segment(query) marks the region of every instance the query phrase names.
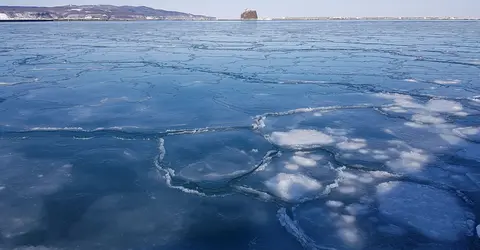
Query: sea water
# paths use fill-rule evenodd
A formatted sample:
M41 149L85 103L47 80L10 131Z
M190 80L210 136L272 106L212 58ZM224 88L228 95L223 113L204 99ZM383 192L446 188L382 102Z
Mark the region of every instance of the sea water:
M68 22L0 24L0 244L3 249L307 249L479 249L476 228L480 221L480 23L473 21L388 21L166 22Z

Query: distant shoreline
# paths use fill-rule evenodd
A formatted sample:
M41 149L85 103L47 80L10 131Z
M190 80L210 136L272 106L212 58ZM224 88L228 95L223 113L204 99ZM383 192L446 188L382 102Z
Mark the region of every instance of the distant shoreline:
M113 20L103 19L0 19L0 23L5 22L11 23L14 22L137 22L146 21L150 22L159 21L193 21L197 22L199 21L203 22L228 21L255 22L283 21L480 21L480 18L455 18L425 17L395 17L387 18L389 17L382 18L374 17L356 18L344 17L346 18L326 17L307 17L305 18L279 18L263 19L253 20L231 19L216 19L212 20L196 19L160 19L156 20L140 19L117 19Z
M55 20L36 19L19 19L17 20L7 19L5 20L0 20L0 23L5 22L10 22L8 23L15 22L51 22Z
M362 21L360 20L375 21L396 21L415 20L419 21L426 20L424 21L439 20L444 20L453 21L458 20L462 21L471 20L480 20L480 17L476 18L470 17L284 17L280 18L260 18L257 20L249 19L251 20L231 19L217 19L217 21L339 21L346 20L353 21L357 20Z

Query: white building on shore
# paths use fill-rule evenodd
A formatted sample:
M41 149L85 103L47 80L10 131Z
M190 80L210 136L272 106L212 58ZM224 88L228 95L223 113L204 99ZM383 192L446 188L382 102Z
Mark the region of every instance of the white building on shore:
M9 20L10 18L7 14L3 13L0 13L0 20Z

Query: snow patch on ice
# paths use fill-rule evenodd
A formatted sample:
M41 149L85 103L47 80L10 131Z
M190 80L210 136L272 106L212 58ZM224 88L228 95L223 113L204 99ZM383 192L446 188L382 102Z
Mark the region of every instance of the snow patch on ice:
M434 116L433 115L423 114L416 114L412 116L412 119L413 121L425 124L441 124L446 122L443 118Z
M366 147L367 145L367 141L364 139L351 139L346 141L338 143L337 146L339 149L344 150L358 150Z
M314 148L319 146L326 145L333 143L334 139L330 136L326 134L319 131L313 130L309 130L296 129L286 132L274 132L267 138L273 143L279 146L298 149L307 148Z
M299 174L295 174L279 173L274 177L266 181L265 184L268 189L277 196L284 200L289 201L298 201L305 197L306 194L314 192L319 192L322 188L322 184L318 181L309 177Z
M415 101L412 96L397 94L384 93L380 94L376 94L375 96L378 97L391 100L394 102L393 106L383 107L382 110L386 112L402 113L406 113L410 111L416 114L428 115L432 115L435 113L449 113L461 115L466 112L462 112L463 108L462 104L454 101L441 99L433 99L429 100L426 104L422 104Z
M328 127L326 128L325 129L326 133L333 136L344 136L348 134L348 130L344 129L336 129Z
M354 186L340 186L339 188L338 186L336 190L342 194L355 194L357 190Z
M463 106L459 103L454 101L444 100L440 100L434 99L436 100L430 100L426 105L426 109L430 111L437 112L454 113L463 110Z
M306 167L313 167L317 165L317 163L314 159L305 157L298 155L294 155L291 159L293 162L301 166Z
M340 208L344 206L344 203L340 201L330 200L329 200L325 203L328 207L333 208Z
M159 153L158 159L159 161L163 161L164 158L166 153L165 144L164 146L165 142L163 138L160 138L159 141L158 149Z
M79 127L65 127L61 128L57 127L35 127L30 129L32 130L30 131L53 131L51 132L58 131L86 131L83 128Z
M412 149L412 151L404 151L400 152L399 158L388 162L386 164L388 168L397 173L408 174L416 173L420 172L423 168L430 160L430 156L426 154L423 150L417 149Z
M392 106L390 107L386 107L382 109L385 111L387 111L397 113L406 113L409 111L401 107L397 106Z
M354 244L360 241L359 236L356 229L350 228L341 228L343 229L339 229L338 233L340 237L341 238L350 244Z
M422 108L422 105L415 102L412 96L400 94L382 93L378 94L375 94L376 97L382 98L390 100L393 100L395 104L399 107L406 108Z
M445 85L449 85L460 84L461 82L461 80L455 79L456 80L450 79L446 80L434 80L433 82L437 84Z

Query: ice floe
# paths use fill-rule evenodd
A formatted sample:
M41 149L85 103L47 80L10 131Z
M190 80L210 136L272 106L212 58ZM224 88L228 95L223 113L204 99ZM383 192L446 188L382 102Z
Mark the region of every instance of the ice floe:
M390 219L399 225L411 227L427 237L439 241L455 241L460 239L468 233L467 221L471 216L468 210L460 205L460 200L456 197L448 192L424 185L404 182L388 182L378 185L376 193L379 204L379 210L382 215Z
M226 178L228 179L232 179L240 175L245 174L246 170L242 169L236 170L240 165L255 166L255 161L244 151L234 148L226 148L205 157L202 161L192 163L187 165L178 172L178 176L182 177L194 182L212 182L219 181Z
M165 180L172 185L175 181L183 183L182 185L188 185L191 183L202 188L217 188L226 185L229 181L246 174L259 167L265 154L271 146L260 136L254 133L247 131L226 131L213 133L176 135L160 140L159 147L158 167L167 175ZM192 189L183 186L181 190ZM196 192L194 189L189 191Z

